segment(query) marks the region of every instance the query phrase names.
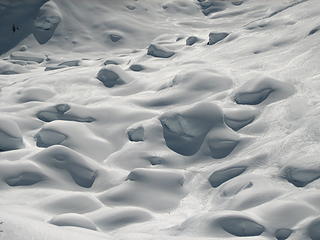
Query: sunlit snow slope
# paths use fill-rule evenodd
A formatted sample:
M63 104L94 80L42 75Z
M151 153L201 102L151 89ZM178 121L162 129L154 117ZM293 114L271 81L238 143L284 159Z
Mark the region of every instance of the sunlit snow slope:
M7 240L189 240L210 239L285 240L320 240L320 55L320 2L315 0L51 0L0 0L0 240Z

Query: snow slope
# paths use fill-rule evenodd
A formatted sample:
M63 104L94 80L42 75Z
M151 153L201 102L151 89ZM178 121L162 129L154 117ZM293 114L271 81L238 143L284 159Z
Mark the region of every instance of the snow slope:
M118 0L82 0L18 1L0 0L0 174L0 240L135 239L188 239L320 240L320 164L319 159L320 117L320 69L319 65L320 3L316 0Z

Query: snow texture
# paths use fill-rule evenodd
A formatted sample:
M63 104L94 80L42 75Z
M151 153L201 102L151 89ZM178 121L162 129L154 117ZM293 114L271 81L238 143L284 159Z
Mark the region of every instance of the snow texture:
M63 0L0 0L0 240L200 240L286 240L320 240L320 121L320 57L320 2L316 0Z

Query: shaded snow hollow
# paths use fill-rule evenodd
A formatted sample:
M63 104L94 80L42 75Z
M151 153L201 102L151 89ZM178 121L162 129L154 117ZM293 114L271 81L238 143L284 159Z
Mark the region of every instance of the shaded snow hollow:
M119 1L99 0L0 0L0 213L0 240L96 240L105 239L174 240L223 239L286 240L320 240L320 175L319 148L320 130L319 65L320 3L316 0L123 0Z

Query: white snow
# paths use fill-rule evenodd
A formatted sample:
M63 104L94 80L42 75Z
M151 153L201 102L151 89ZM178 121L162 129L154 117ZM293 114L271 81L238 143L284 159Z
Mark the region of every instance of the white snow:
M128 240L197 240L201 239L292 240L320 240L320 121L320 57L320 2L315 0L69 0L0 0L0 240Z

